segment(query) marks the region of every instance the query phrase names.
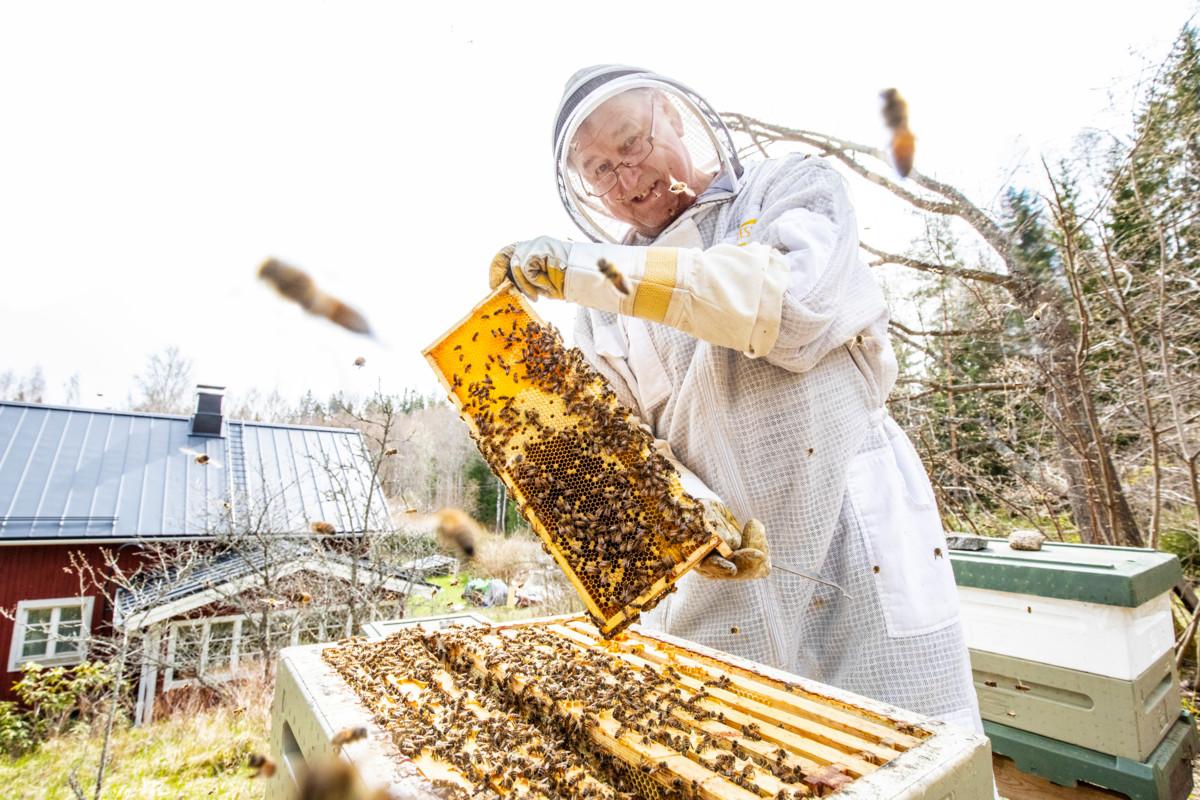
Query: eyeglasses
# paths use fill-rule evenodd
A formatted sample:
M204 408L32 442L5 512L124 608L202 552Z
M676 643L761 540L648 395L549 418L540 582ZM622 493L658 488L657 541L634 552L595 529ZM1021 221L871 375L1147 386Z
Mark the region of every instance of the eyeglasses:
M599 198L611 192L618 185L618 173L621 168L633 168L644 162L653 153L656 110L656 105L651 99L651 113L649 135L638 133L631 135L621 144L620 149L626 157L615 164L607 160L592 169L588 175L583 176L586 192L589 196Z

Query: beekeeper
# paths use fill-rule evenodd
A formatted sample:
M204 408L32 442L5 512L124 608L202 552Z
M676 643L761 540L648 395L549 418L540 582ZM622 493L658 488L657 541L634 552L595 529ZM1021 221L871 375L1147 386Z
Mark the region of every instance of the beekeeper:
M953 576L930 483L914 448L883 405L898 372L886 331L888 313L882 293L859 256L856 218L842 180L826 161L797 155L742 165L727 129L705 100L675 80L640 69L609 65L583 69L568 82L555 122L553 146L559 192L569 214L590 241L574 242L545 237L510 245L492 265L492 285L508 277L527 295L566 300L581 305L574 342L671 452L721 498L738 520L757 518L765 527L770 563L825 580L825 584L766 566L765 559L709 560L643 619L650 627L981 731ZM623 276L625 295L597 267L603 258Z

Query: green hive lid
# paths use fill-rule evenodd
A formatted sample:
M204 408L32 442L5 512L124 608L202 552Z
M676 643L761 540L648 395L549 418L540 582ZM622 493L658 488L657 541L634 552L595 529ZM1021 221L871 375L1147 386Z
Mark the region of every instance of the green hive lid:
M1021 551L1010 549L1006 539L988 539L987 549L977 551L949 551L956 581L960 586L1134 608L1168 591L1180 580L1182 574L1177 556L1149 549L1046 542L1041 551Z

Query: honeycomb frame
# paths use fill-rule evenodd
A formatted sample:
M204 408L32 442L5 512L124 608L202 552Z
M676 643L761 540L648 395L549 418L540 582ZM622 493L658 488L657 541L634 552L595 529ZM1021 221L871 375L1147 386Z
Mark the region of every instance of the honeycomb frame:
M671 592L679 578L714 550L729 556L729 547L703 524L700 504L684 492L677 472L650 447L654 438L640 429L628 409L620 405L604 378L587 364L578 349L568 349L519 292L508 283L497 288L423 352L460 414L488 465L504 483L521 512L575 588L601 633L611 637Z

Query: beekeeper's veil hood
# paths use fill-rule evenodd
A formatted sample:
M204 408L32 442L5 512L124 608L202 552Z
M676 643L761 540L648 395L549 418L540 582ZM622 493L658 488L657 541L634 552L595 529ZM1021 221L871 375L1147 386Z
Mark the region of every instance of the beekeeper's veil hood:
M557 183L563 204L580 229L593 240L622 242L633 226L615 217L604 199L605 190L622 170L635 175L639 164L662 164L668 137L677 148L681 142L694 169L693 175L720 176L723 184L735 190L742 171L730 133L708 102L679 82L640 68L617 65L599 65L580 70L569 79L557 112L553 141ZM657 112L645 130L634 130L629 138L631 154L591 163L586 169L576 156L576 134L585 121L601 104L624 93L657 108L667 109L662 100L668 101L675 114ZM686 176L670 176L681 180L656 182L653 189L637 188L661 194L672 181L676 193L691 190ZM659 158L651 159L654 137L658 139ZM627 184L617 191L632 191ZM626 183L636 179L625 174ZM625 133L618 141L627 141ZM619 195L609 196L609 202Z

